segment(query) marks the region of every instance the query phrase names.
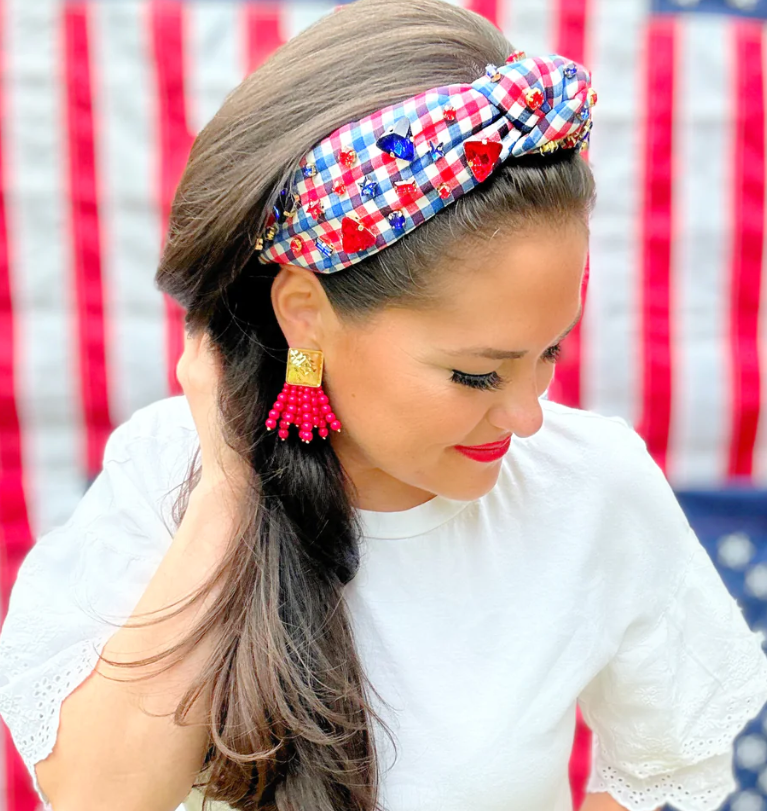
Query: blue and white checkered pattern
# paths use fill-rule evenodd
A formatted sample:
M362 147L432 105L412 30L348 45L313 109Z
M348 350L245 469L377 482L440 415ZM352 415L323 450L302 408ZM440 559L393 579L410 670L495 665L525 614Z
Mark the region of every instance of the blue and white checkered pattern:
M590 75L585 68L559 55L528 58L515 55L502 67L488 66L486 73L470 85L453 85L435 88L337 129L309 152L287 188L297 203L295 213L279 222L273 214L261 241L260 261L300 265L321 273L334 273L387 247L479 184L466 155L466 142L495 142L501 145L493 170L507 159L563 147L579 148L587 142L596 95L590 87ZM375 145L381 136L405 116L408 120L416 157L410 162L391 156ZM365 228L376 241L364 250L344 250L344 231ZM341 161L341 152L354 151L348 162ZM415 184L411 192L396 185L409 182ZM366 194L362 188L375 182L374 193Z

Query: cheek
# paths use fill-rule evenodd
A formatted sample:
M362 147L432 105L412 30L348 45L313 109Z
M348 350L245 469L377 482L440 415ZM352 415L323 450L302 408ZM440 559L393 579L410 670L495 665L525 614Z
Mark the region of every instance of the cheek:
M555 366L550 363L546 363L542 362L540 370L537 377L538 390L539 396L542 395L549 386L553 378L555 370Z

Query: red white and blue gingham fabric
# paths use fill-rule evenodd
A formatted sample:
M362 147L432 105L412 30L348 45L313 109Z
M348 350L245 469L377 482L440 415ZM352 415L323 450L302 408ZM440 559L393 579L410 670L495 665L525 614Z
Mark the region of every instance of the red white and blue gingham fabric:
M300 199L294 216L276 225L276 233L259 254L259 261L296 264L321 273L335 273L389 246L479 184L467 161L465 146L467 140L501 142L501 151L494 168L510 157L518 158L571 137L587 138L591 123L590 73L584 67L562 55L522 58L497 68L489 65L486 73L471 84L437 87L339 128L313 148L303 160L287 188ZM375 146L378 139L404 117L409 120L416 155L411 162L394 157ZM375 235L375 244L367 249L347 254L342 243L342 219L353 216ZM538 89L545 100L537 110L528 105L525 93ZM417 189L412 195L402 194L395 184L414 180ZM361 193L363 182L377 182L379 192L372 197ZM396 211L404 215L404 227L395 229L387 218ZM356 160L348 167L339 158L342 149L356 152ZM323 212L316 220L307 207L320 202ZM319 238L333 249L329 257L316 246ZM431 145L441 145L444 156L434 157ZM307 178L302 167L314 165L316 172ZM445 107L455 110L455 120L445 118ZM339 195L332 189L340 180L346 189ZM447 183L450 194L442 198L438 189ZM299 236L299 248L291 242ZM495 72L501 77L493 82Z

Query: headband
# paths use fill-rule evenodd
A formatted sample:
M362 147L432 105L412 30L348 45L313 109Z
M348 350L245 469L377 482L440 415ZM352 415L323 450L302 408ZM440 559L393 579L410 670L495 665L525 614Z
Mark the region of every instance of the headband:
M587 145L591 128L591 110L597 99L587 68L558 55L527 58L523 52L514 52L501 67L488 64L485 74L470 84L440 86L341 127L317 144L302 160L291 181L280 191L256 245L260 261L300 265L319 273L335 273L387 247L481 183L508 158L568 148L580 150Z

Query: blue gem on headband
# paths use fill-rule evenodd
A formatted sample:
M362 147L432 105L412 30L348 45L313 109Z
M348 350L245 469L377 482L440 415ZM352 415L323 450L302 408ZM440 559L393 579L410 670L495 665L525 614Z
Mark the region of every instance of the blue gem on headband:
M566 78L570 79L574 78L577 74L577 67L573 62L564 68L563 73Z
M312 162L301 167L302 174L306 178L310 178L314 176L317 172L316 167Z
M443 143L441 142L434 144L429 140L429 144L431 151L431 155L434 162L444 157L444 152Z
M400 210L396 210L389 214L387 218L392 228L396 231L400 231L404 229L405 225L405 218Z
M363 176L363 181L360 186L362 194L374 199L380 192L380 187L378 181L366 179L368 178Z
M281 224L292 217L295 213L297 208L297 203L296 196L289 188L285 187L280 192L278 197L273 206L273 211L276 222Z
M322 238L317 238L315 242L318 249L327 259L332 256L334 251L333 246L325 242Z
M496 66L492 64L486 64L486 75L494 82L499 82L501 78L501 74Z
M377 139L376 144L378 148L396 158L410 162L415 158L415 148L411 136L410 120L406 117L401 117L393 126Z

